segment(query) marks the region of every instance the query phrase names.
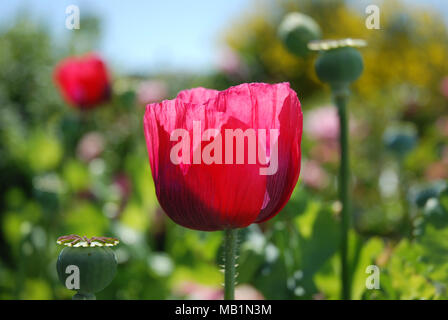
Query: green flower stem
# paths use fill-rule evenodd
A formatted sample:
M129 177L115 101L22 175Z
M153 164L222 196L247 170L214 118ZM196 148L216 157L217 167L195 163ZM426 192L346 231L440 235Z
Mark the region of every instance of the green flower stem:
M224 248L224 300L234 300L235 296L236 263L237 243L237 229L225 229Z
M349 155L348 132L348 120L346 106L349 94L348 90L333 90L334 96L334 100L338 109L340 129L340 160L339 183L339 199L342 206L341 215L341 233L340 244L341 266L341 274L342 288L341 295L342 299L350 299L350 277L348 259L348 234L350 226L350 205L349 182L350 177L349 166Z

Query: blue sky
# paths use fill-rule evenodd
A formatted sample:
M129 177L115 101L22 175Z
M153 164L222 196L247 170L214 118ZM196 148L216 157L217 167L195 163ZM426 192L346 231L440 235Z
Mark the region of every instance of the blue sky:
M128 71L151 71L164 69L205 70L213 67L221 45L220 38L223 29L253 5L253 0L150 0L143 1L109 0L90 1L86 0L17 0L17 1L0 1L0 25L7 25L12 23L16 14L26 8L38 20L45 22L52 31L58 36L62 36L69 31L65 29L65 8L71 4L78 5L82 15L84 11L93 13L101 18L103 31L101 41L98 45L99 50L114 67ZM408 2L429 5L435 7L448 18L448 0L405 0ZM379 1L358 0L362 3L374 3Z
M244 12L252 0L227 0L223 1L207 0L151 0L147 1L101 0L94 1L80 0L19 0L15 1L0 1L0 25L11 24L17 12L26 11L31 12L33 17L47 24L56 35L61 36L70 31L65 28L65 8L72 3L79 6L81 15L88 12L93 13L101 19L103 33L99 47L100 52L117 67L121 69L134 70L166 68L174 69L181 68L189 70L206 69L210 68L215 62L219 47L219 34L234 17Z

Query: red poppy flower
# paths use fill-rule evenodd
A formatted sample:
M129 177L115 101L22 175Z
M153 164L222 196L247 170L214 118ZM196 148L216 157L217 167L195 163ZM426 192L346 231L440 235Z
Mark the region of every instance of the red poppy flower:
M91 53L81 57L69 57L59 62L54 71L54 78L55 82L59 88L63 97L69 104L82 109L90 109L107 100L110 95L110 84L109 77L105 63L96 55Z
M182 226L198 230L211 231L232 228L238 228L265 221L275 216L284 206L289 199L298 179L300 168L302 125L302 114L300 104L296 94L287 83L274 84L252 83L232 87L222 92L201 88L181 91L175 99L147 105L144 117L144 128L151 168L160 205L171 219Z

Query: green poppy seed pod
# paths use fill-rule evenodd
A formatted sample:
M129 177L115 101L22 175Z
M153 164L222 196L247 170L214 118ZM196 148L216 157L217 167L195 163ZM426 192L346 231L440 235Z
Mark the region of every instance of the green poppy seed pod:
M102 290L111 283L114 277L117 269L117 260L113 250L109 247L119 243L115 238L94 237L90 239L73 235L58 238L58 244L68 245L59 254L57 262L57 271L59 279L63 285L70 289L79 291L72 299L91 299L95 297L93 294Z
M309 54L308 43L309 41L320 39L322 35L319 25L309 16L297 12L293 12L286 15L280 25L278 31L278 35L290 52L301 57L305 57Z
M342 85L346 85L358 79L362 73L363 69L363 60L361 54L356 48L350 47L340 47L321 52L317 58L315 64L315 68L318 78L322 81L328 83L333 87L337 87Z
M417 132L414 126L410 124L401 125L389 127L385 132L383 138L384 144L387 149L401 158L414 149L417 143Z

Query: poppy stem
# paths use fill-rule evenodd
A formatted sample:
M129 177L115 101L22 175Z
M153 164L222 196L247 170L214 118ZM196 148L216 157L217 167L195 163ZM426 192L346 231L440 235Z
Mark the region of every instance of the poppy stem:
M237 241L237 229L225 229L224 246L224 300L234 300L235 296L236 265Z
M338 110L340 129L340 158L339 181L339 199L342 206L341 213L341 233L340 244L341 266L341 275L342 289L341 293L342 299L350 299L350 279L348 259L348 234L350 226L350 218L351 214L350 205L349 182L350 177L349 164L348 122L346 107L349 93L348 89L344 90L334 90L334 100Z

